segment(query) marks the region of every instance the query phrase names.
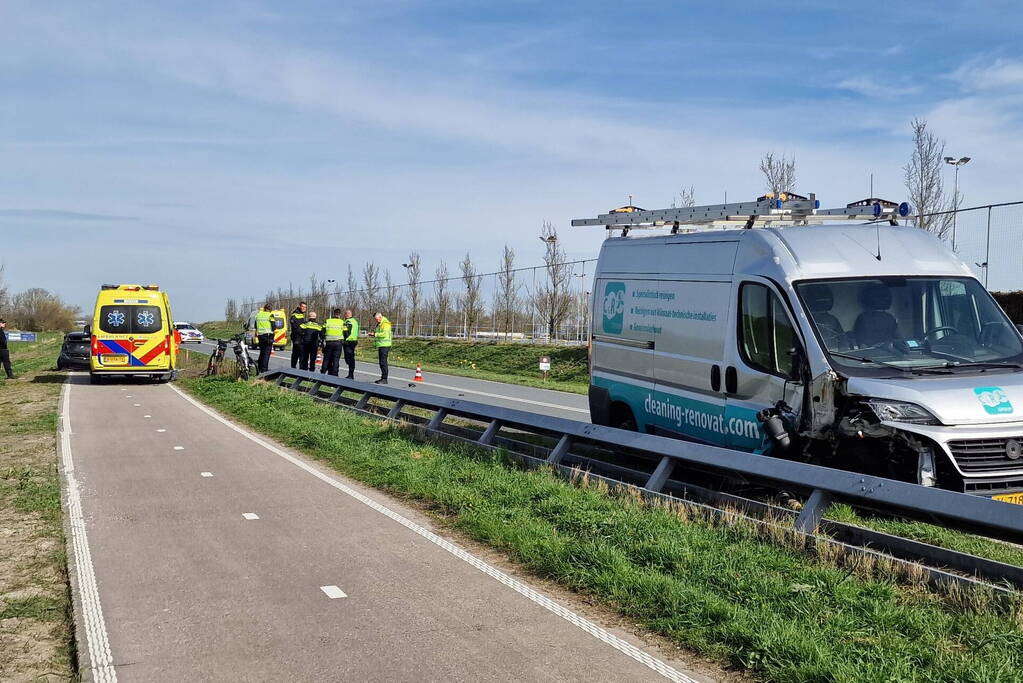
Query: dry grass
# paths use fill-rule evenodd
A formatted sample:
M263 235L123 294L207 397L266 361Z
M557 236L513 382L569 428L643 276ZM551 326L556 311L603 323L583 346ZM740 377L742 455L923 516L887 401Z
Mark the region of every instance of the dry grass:
M12 354L19 380L0 380L0 455L0 625L0 680L69 680L74 679L71 633L55 439L57 403L64 375L51 371L59 344L57 335L47 335L36 344L16 345Z

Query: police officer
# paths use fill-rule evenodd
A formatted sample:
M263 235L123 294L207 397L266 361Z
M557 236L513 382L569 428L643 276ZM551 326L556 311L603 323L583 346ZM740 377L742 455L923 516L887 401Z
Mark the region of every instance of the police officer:
M392 323L378 311L374 316L377 326L374 334L376 347L378 352L378 359L381 372L381 378L374 383L378 384L388 384L388 355L393 342L392 331Z
M255 318L255 330L259 345L259 355L257 365L259 373L267 372L274 338L273 328L274 322L274 317L272 313L272 307L270 303L266 303L261 310L256 313Z
M339 364L344 336L344 321L341 317L341 310L335 307L330 318L326 319L323 329L324 347L321 372L338 377L339 369Z
M300 369L304 370L315 371L316 360L319 349L322 342L323 330L323 326L319 324L315 310L308 313L308 319L301 325L303 336L303 344L304 354L300 361Z
M7 379L15 379L10 359L6 329L6 320L0 318L0 361L5 371Z
M307 306L306 302L300 302L289 317L289 329L292 342L291 365L293 369L299 366L301 370L307 367L301 366L301 362L306 356L304 345L305 341L303 325L306 321L306 314Z
M359 323L350 309L345 311L345 315L343 333L343 351L344 359L348 369L347 379L354 379L355 361L355 352L359 334Z

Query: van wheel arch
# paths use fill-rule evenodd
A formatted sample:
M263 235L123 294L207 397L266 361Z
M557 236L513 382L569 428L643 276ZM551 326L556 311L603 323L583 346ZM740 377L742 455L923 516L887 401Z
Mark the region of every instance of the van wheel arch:
M609 426L628 431L638 431L638 425L632 410L626 403L619 401L615 401L610 404L609 419Z

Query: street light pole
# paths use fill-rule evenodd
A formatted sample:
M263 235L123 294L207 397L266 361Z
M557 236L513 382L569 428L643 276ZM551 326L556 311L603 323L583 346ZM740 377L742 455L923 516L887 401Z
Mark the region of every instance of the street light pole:
M945 164L953 165L955 169L954 178L953 211L952 251L955 251L956 245L956 237L957 219L959 198L958 195L958 176L960 167L969 162L972 158L963 156L957 160L953 157L944 157Z

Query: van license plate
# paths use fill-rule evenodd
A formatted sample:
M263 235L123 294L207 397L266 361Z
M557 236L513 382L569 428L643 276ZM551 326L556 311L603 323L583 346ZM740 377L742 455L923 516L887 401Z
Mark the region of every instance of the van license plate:
M105 354L101 356L101 361L103 365L123 365L127 364L127 356L123 354Z
M1019 504L1023 505L1023 492L1019 493L997 495L993 496L993 499L1001 501L1015 504Z

